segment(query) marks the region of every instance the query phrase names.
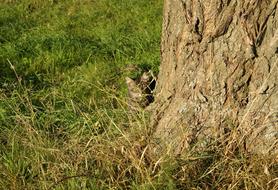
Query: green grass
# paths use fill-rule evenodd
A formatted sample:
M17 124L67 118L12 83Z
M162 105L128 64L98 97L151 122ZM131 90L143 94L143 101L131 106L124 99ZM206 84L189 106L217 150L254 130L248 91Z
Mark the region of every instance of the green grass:
M277 158L255 156L236 149L231 149L222 142L213 143L201 153L193 148L177 158L164 154L159 157L152 154L151 147L152 140L150 136L151 129L148 124L148 114L143 111L133 114L128 111L125 100L127 91L124 82L125 76L136 77L149 68L157 74L160 60L160 40L162 17L162 0L61 0L11 0L0 2L0 189L119 189L170 189L278 189L278 173Z

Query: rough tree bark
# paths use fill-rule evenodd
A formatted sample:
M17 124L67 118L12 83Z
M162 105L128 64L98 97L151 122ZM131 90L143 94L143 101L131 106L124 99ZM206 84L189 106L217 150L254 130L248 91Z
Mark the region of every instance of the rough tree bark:
M230 140L243 145L247 150L265 153L277 152L278 126L278 30L278 11L277 0L165 0L163 28L161 47L162 61L157 83L153 115L155 129L154 136L159 146L163 148L169 147L177 154L188 148L193 144L204 145L214 139L225 139L227 135L233 133L234 138Z

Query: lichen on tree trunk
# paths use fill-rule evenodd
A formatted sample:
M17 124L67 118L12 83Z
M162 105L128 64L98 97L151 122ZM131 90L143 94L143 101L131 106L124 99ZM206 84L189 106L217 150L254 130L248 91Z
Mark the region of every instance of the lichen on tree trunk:
M278 11L277 0L213 0L209 1L201 0L165 0L163 28L161 47L162 61L157 83L153 115L153 124L155 128L154 136L157 141L157 145L163 149L169 147L177 154L188 148L193 144L205 145L212 139L223 139L230 133L236 134L233 140L242 145L249 151L268 153L277 151L278 129L278 39Z

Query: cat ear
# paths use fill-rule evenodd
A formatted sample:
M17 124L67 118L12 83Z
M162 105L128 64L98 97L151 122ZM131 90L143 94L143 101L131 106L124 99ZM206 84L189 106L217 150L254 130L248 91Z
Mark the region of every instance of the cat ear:
M134 99L134 100L142 97L142 91L138 86L134 80L128 77L125 78L128 90L129 98Z
M150 73L148 72L144 72L141 77L140 80L141 83L148 83L150 81L151 77Z
M128 90L134 92L134 91L138 91L139 87L138 86L134 80L128 77L125 78Z
M125 77L126 85L127 83L128 88L131 86L136 85L135 81L132 79L128 77Z

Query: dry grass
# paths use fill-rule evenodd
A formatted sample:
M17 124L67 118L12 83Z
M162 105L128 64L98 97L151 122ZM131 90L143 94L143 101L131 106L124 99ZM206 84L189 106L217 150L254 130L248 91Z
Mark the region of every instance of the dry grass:
M174 156L166 153L159 155L153 154L152 130L149 125L149 114L141 110L132 113L128 110L125 99L126 89L123 81L126 76L137 76L140 71L134 73L126 72L127 65L136 64L139 69L143 70L147 68L157 69L159 61L159 47L162 1L135 1L131 0L119 1L115 0L93 1L62 1L25 0L20 2L8 1L0 5L0 22L3 26L0 31L0 62L0 189L97 189L158 189L278 189L278 172L277 157L253 155L241 149L231 134L226 137L226 141L219 139L211 143L202 151L194 146L182 155Z
M277 157L265 156L252 154L229 142L235 138L227 136L227 141L214 141L201 151L196 145L183 154L175 157L166 153L161 155L155 155L152 150L153 143L151 136L151 131L148 125L148 114L141 110L134 114L130 114L124 100L118 98L107 89L102 89L106 94L110 102L117 105L117 109L110 110L98 107L96 101L92 99L91 104L87 103L76 105L73 101L65 113L74 115L63 118L55 122L67 122L67 128L59 128L56 123L51 123L51 115L57 113L49 108L49 113L42 129L40 118L34 111L35 107L31 102L27 94L21 93L17 94L28 115L18 111L19 105L10 105L15 113L13 130L8 130L2 127L1 140L1 186L5 189L81 189L205 189L278 189L278 170ZM90 110L90 106L95 108L90 111L82 112L82 108ZM6 99L2 93L1 100ZM67 117L75 117L79 119L71 119Z

